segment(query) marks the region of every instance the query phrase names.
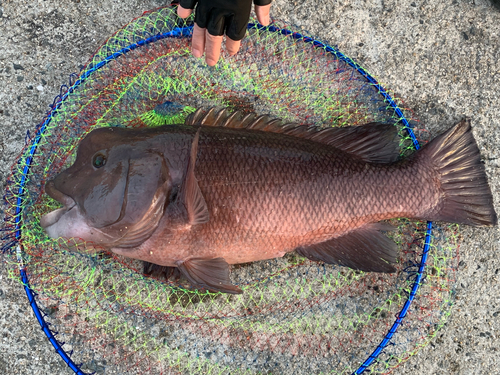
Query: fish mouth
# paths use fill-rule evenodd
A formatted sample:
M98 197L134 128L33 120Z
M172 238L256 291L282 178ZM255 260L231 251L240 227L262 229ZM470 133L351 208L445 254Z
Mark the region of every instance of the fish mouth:
M56 200L64 205L64 207L57 209L46 214L40 219L40 224L44 229L58 222L61 217L76 206L76 203L74 199L58 190L55 187L54 181L52 179L46 183L45 188L45 192L52 198Z

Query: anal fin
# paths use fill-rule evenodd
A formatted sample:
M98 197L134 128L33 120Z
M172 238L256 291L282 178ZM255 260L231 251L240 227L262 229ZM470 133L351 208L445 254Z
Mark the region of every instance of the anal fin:
M189 281L193 286L206 288L212 291L217 291L234 294L238 294L242 293L241 289L231 283L229 276L229 264L222 258L206 259L198 258L194 258L182 262L178 262L177 266L182 273Z
M315 261L321 261L331 264L336 264L358 270L369 272L376 272L391 273L396 271L392 264L396 262L397 258L397 245L380 231L384 231L393 229L391 225L375 223L366 225L339 237L320 243L299 248L296 250L298 254Z

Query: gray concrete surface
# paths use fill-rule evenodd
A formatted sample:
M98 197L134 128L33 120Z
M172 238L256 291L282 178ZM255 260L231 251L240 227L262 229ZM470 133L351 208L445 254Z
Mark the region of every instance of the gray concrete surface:
M396 94L435 135L466 115L472 119L474 133L481 149L494 196L496 210L500 213L500 98L500 11L493 8L488 0L465 1L459 0L344 0L304 1L278 0L273 5L272 14L339 48L344 53L356 60ZM117 29L146 10L164 5L161 0L104 0L100 2L85 0L52 0L24 1L0 0L0 180L3 185L9 167L22 146L26 130L31 129L40 121L52 100L71 72L76 72L101 43ZM464 228L456 303L448 322L432 343L395 371L396 374L491 374L500 372L500 321L499 262L500 232L498 228L481 229ZM71 374L38 327L21 286L6 278L6 272L0 263L0 374Z

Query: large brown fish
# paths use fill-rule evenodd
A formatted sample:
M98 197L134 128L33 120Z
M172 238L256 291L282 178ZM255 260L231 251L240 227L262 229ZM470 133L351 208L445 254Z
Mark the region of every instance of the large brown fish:
M341 265L364 271L393 272L397 254L397 245L382 233L390 227L379 222L386 219L402 217L460 223L471 225L494 225L497 221L491 194L469 122L462 121L406 159L398 161L398 139L395 125L371 124L358 127L320 129L283 123L264 116L246 115L213 109L207 112L197 111L186 120L186 124L144 129L103 128L92 131L80 142L75 163L45 185L46 193L63 204L63 208L43 216L41 223L50 237L77 237L94 242L119 254L161 266L177 267L194 286L231 293L242 291L230 283L228 265L275 258L295 250L307 258Z

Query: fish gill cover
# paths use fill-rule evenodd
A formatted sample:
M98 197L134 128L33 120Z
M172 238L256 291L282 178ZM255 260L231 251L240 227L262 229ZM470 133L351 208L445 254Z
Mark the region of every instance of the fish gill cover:
M410 154L427 135L421 124L411 120L412 132L407 130L408 122L396 103L368 73L334 48L287 29L286 25L277 21L267 28L251 23L238 55L222 59L214 69L189 54L192 19L179 20L168 6L145 14L118 31L95 54L78 76L72 76L69 86L63 86L46 118L27 139L26 146L13 167L5 195L6 215L2 229L3 261L7 264L10 277L21 282L47 336L70 367L78 374L204 374L277 373L298 374L325 373L388 373L427 344L444 323L452 306L458 260L457 251L460 238L457 225L440 226L431 230L429 223L393 220L398 229L391 234L400 249L396 274L364 273L308 260L291 253L282 258L232 267L232 281L244 291L240 296L192 290L176 280L160 280L142 275L141 263L109 253L93 253L92 246L75 239L70 243L49 239L40 226L40 217L59 206L43 192L44 183L73 162L79 141L93 129L108 126L142 127L169 124L183 119L196 108L219 106L273 116L300 123L314 123L324 127L366 124L374 121L394 123L401 131L401 155ZM77 245L82 251L68 250Z

